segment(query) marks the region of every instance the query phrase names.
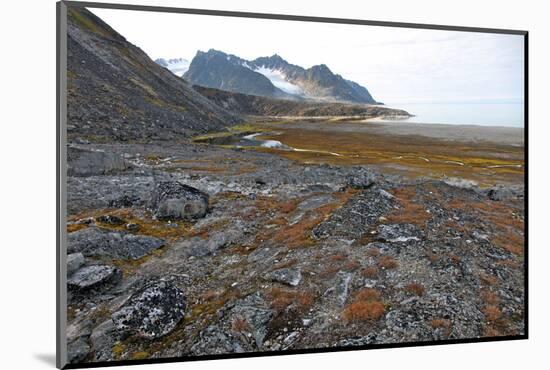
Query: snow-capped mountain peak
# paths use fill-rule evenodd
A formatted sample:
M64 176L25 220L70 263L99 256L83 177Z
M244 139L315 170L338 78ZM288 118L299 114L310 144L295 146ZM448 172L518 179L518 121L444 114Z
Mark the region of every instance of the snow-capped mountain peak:
M168 69L173 73L179 77L182 77L185 72L189 69L190 62L183 58L174 58L170 59L160 58L155 60L156 63Z

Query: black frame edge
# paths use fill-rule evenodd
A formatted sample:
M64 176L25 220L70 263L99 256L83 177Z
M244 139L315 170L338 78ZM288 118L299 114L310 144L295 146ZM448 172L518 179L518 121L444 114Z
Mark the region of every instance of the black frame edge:
M67 6L112 9L144 11L187 14L238 17L243 18L257 18L277 20L282 20L345 24L352 25L361 25L380 26L404 28L415 28L437 30L468 32L491 33L525 35L528 31L522 30L458 26L448 25L438 25L415 23L352 19L350 18L338 18L281 14L262 13L235 11L203 9L137 5L104 3L80 1L68 1L63 1Z
M66 123L67 101L66 97L67 43L67 4L63 1L58 1L56 5L56 127L56 252L56 367L60 369L67 366L66 315L67 302L66 297L66 250L65 246L66 234L65 224L66 206L65 196L66 180L66 137L65 133Z

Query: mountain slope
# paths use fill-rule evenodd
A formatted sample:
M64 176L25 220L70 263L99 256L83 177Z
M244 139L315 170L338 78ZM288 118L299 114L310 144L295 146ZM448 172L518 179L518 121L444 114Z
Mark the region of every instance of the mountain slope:
M299 87L305 96L321 99L344 101L358 103L375 104L376 102L366 88L352 81L346 80L341 76L333 73L326 65L322 64L313 66L307 69L289 63L277 54L270 57L262 57L255 59L252 63L256 69L260 69L272 71L276 71L285 76L285 80Z
M308 99L370 104L377 104L366 88L352 81L346 80L342 76L335 74L324 64L314 66L308 69L289 63L277 54L270 57L261 57L250 61L212 49L207 52L199 51L191 63L190 67L183 77L192 84L246 94L277 98Z
M173 139L178 136L187 136L214 130L219 130L240 120L237 116L218 106L198 93L188 84L154 62L140 49L133 45L100 19L85 9L70 8L68 12L68 72L68 130L69 140L80 138L90 140L128 140Z

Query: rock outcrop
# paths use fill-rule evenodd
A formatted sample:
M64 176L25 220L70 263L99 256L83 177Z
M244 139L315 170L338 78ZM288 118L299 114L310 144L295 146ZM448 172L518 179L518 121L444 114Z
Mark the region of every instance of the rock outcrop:
M96 227L88 227L68 234L68 253L81 253L85 256L104 256L116 259L129 259L133 260L138 259L148 254L152 251L159 248L165 244L164 240L154 237L121 232L112 232Z
M80 268L68 278L67 283L69 290L79 293L84 293L91 290L97 290L107 285L115 284L121 279L122 275L121 271L116 267L105 265L93 265Z
M70 176L88 176L109 174L123 171L130 168L130 164L126 161L118 154L95 150L94 151L73 147L69 147L67 152L68 174Z
M117 330L131 332L147 339L152 339L159 338L171 332L181 320L184 316L186 305L186 298L184 294L181 290L169 283L160 281L160 282L153 283L142 290L132 295L126 303L117 311L113 313L112 318Z

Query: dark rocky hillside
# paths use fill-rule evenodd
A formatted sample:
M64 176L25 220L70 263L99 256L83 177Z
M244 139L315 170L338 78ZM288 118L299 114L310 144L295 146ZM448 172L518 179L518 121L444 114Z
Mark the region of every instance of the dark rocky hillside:
M238 122L239 118L216 105L195 91L184 81L154 62L140 49L129 42L100 19L87 10L71 8L68 14L68 129L69 140L106 141L115 140L119 141L136 140L167 139L222 129L226 126Z
M194 89L218 105L228 110L239 114L263 116L300 116L309 117L348 116L373 117L382 116L410 116L407 112L402 110L386 108L382 106L376 106L360 104L337 103L306 101L298 101L278 99L236 93L198 86L193 86Z

